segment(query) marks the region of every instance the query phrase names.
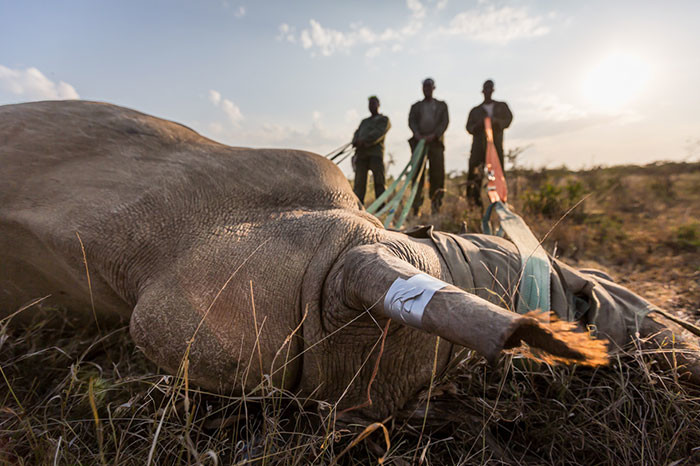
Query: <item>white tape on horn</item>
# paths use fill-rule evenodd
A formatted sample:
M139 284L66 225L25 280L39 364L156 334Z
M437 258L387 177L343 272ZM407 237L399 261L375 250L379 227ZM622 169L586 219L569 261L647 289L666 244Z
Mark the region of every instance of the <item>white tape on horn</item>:
M399 320L410 326L420 329L422 329L422 318L425 308L436 292L449 284L426 274L417 274L407 280L398 277L392 284L387 292L384 302L384 308L392 318Z

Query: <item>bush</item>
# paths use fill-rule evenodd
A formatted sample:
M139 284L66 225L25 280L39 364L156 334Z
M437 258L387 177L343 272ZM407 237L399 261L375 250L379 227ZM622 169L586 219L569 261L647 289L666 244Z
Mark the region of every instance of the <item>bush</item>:
M667 175L666 176L662 176L651 182L649 188L652 194L656 199L668 204L673 202L677 199L677 195L674 189L674 184L672 178Z
M540 186L538 190L528 190L523 193L523 201L525 212L532 214L540 214L548 218L557 218L561 217L578 202L583 198L585 191L583 184L579 181L570 179L563 187L554 184L549 180L545 180ZM583 207L579 205L577 215L583 214Z
M700 223L696 222L693 222L677 227L674 232L673 239L674 245L680 249L692 251L700 251Z

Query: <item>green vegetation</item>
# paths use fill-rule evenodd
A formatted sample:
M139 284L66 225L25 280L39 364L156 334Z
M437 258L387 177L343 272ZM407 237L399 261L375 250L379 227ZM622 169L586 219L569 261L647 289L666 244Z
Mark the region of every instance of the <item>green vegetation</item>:
M578 203L583 200L584 192L583 184L577 180L569 180L562 186L553 183L548 179L540 185L539 189L525 191L522 195L523 206L526 213L533 214L540 214L548 218L559 218L564 215Z
M681 248L691 251L700 251L700 223L696 222L681 225L675 229L674 236L675 243Z
M0 464L48 465L101 464L157 464L287 464L374 464L385 454L384 464L700 464L700 390L679 381L677 372L659 370L653 351L632 345L614 358L609 366L596 369L532 364L517 354L508 355L497 368L488 367L484 360L468 351L458 367L446 374L436 374L434 385L416 397L409 407L384 422L390 444L388 450L382 428L358 417L334 421L330 405L300 399L270 386L265 379L252 393L219 395L203 392L183 378L170 376L143 357L130 340L127 327L98 328L71 320L67 311L53 310L19 326L0 323ZM700 317L700 211L700 164L660 164L644 167L617 167L576 172L564 169L541 171L518 170L510 173L512 202L549 249L573 265L600 267L665 309L697 322ZM469 209L464 199L464 174L452 174L442 214L411 219L414 224L431 222L445 230L457 232L465 221L469 230L478 231L480 213ZM673 202L659 196L654 181L673 184ZM367 427L376 429L363 440L354 442ZM564 218L560 218L582 199L586 199Z

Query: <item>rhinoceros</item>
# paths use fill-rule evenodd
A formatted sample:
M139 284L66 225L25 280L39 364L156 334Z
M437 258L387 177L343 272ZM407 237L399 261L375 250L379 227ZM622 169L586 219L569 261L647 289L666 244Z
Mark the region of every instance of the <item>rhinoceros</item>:
M660 328L646 315L656 308L597 272L578 272L555 260L552 275L552 307L564 318L595 326L599 340L567 323L509 311L518 295L520 260L516 247L504 239L479 235L449 235L425 228L410 235L388 230L362 208L341 171L324 157L297 150L230 147L204 137L185 126L114 105L83 101L53 101L0 106L0 318L23 310L14 320L49 305L65 307L89 320L129 319L131 336L148 357L173 374L186 367L190 380L208 389L222 391L252 390L264 377L277 386L329 402L344 410L362 404L365 415L380 418L400 408L453 360L456 347L470 347L494 363L503 350L524 344L560 359L596 364L604 360L606 345L624 344L633 332L652 333ZM24 309L40 297L41 304Z

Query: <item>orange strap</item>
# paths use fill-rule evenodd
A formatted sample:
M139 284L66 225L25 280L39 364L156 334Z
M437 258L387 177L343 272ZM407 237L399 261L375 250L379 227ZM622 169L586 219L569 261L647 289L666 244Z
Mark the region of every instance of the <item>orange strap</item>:
M497 151L494 142L492 124L490 116L484 119L484 125L486 136L486 158L487 184L487 194L491 203L500 201L507 202L507 187L503 169L499 160Z

